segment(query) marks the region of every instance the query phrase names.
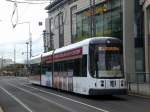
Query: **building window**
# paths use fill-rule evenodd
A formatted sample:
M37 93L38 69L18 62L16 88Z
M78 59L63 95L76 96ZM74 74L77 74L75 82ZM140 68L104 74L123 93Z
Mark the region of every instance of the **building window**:
M58 21L59 35L59 47L63 47L64 45L64 26L63 17L63 13L61 11L58 15Z
M77 15L77 35L76 33L77 36L75 40L75 41L79 41L90 37L90 18L88 16L84 16L84 12Z
M50 29L50 50L54 49L54 44L53 35L54 35L53 31L52 31L54 27L53 24L53 19L52 17L49 21Z
M45 29L43 32L43 38L44 48L44 52L47 52L48 50L48 39L47 34Z
M74 43L75 42L76 34L76 14L77 6L72 6L74 7L71 7L70 11L71 15L70 13L71 17L70 21L71 19L71 43Z
M95 26L96 32L96 36L109 36L116 37L122 39L122 0L110 0L96 6L95 9L95 20L96 24ZM77 13L77 36L76 41L79 41L90 37L91 27L90 23L91 17L91 11L88 9Z

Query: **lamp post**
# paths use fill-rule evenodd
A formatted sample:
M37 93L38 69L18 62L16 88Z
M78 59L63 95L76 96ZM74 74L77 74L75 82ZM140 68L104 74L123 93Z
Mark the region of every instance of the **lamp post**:
M91 37L95 37L96 35L96 26L95 13L95 6L96 8L95 3L97 1L93 0L90 0L90 35Z
M17 24L28 24L29 34L29 40L28 44L30 45L30 59L32 56L32 36L31 31L30 22L22 22Z
M26 62L26 69L27 75L29 78L29 69L28 71L29 67L29 63L28 52L28 48L29 42L26 42L27 48L26 55L27 53L26 59L27 57Z
M28 48L29 42L26 42L27 48L27 69L29 67L29 63L28 52Z

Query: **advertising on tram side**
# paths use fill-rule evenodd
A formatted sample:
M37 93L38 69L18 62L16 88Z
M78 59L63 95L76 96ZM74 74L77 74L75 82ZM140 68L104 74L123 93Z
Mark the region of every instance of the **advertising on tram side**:
M49 87L52 87L52 72L46 72L45 74L41 76L41 85Z

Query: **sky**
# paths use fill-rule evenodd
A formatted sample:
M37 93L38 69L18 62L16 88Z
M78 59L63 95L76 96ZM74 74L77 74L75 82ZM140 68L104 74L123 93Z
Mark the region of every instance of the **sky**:
M17 24L15 28L12 27L12 25L11 20L14 7L14 3L6 1L7 0L1 0L0 7L0 59L1 57L5 58L9 58L14 59L14 47L16 50L16 62L24 62L22 61L26 59L26 56L27 48L25 43L29 40L29 24L26 23L22 24ZM42 4L38 4L34 5L28 4L23 4L19 3L21 4L17 4L18 8L18 23L29 22L30 22L30 27L33 44L32 47L33 53L31 54L36 55L37 55L42 52L43 52L43 42L42 33L45 28L45 20L48 16L47 12L45 9L45 7L50 3ZM17 18L16 13L15 13L12 20L14 24L15 23L16 23ZM42 22L43 23L42 26L39 26L38 22Z

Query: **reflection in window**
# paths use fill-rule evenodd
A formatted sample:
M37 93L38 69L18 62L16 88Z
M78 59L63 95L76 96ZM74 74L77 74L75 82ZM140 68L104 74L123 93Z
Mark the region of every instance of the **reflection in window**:
M117 37L121 39L122 39L122 0L109 0L109 1L102 3L97 6L96 7L96 13L95 17L96 25L96 36L108 36ZM79 41L90 37L90 17L91 17L89 9L86 10L77 14L77 40L75 41Z
M64 22L63 17L63 13L61 11L58 15L58 19L59 29L59 47L60 47L64 46L64 25L63 20Z
M72 44L75 40L76 36L76 20L77 22L76 18L76 14L77 6L73 6L73 8L72 6L70 10L71 14L71 42Z

